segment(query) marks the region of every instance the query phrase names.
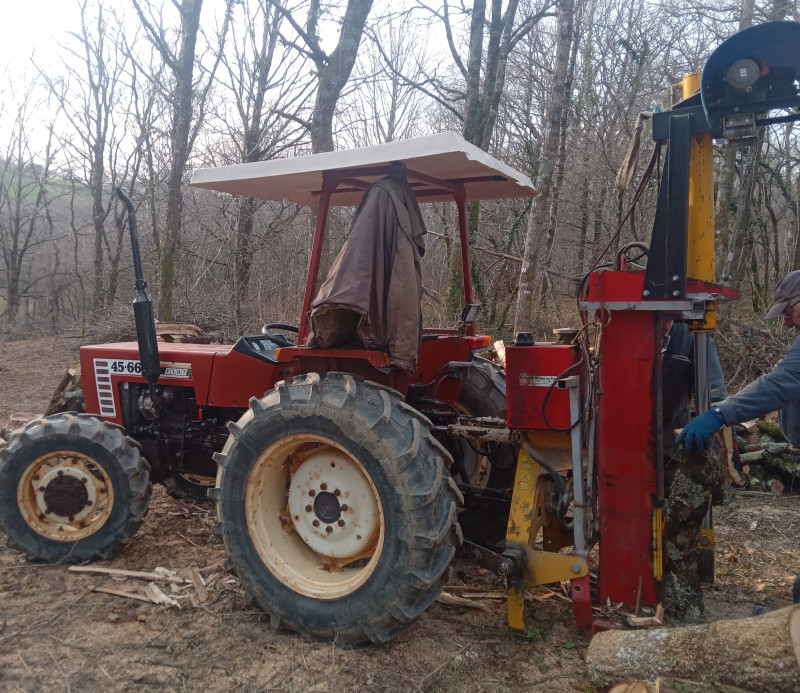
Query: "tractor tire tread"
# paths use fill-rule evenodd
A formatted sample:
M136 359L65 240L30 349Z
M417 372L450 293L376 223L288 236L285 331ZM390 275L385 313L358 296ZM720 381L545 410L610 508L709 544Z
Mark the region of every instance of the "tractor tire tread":
M139 446L125 434L121 426L108 423L96 415L66 412L34 420L12 434L6 447L0 451L0 484L9 495L0 512L0 528L8 535L8 546L25 550L28 560L49 563L83 563L94 560L112 558L137 533L148 511L151 492L149 463L139 454ZM103 467L113 483L115 478L128 488L115 488L115 503L122 503L117 518L109 520L93 534L73 542L58 542L41 536L25 522L11 496L15 499L17 485L28 464L25 460L32 447L39 448L46 446L49 438L57 438L59 448L74 444L78 447L83 439L103 448L118 469L119 475L108 469L98 460L93 461Z
M246 587L269 616L273 626L292 630L301 636L333 639L341 648L386 642L409 628L422 611L433 602L440 590L439 581L452 560L460 535L456 512L462 498L445 470L450 462L449 453L431 436L431 421L405 403L399 392L350 374L329 373L322 376L311 374L295 377L291 383L281 382L257 404L251 406L232 431L238 429L238 436L230 436L220 456L224 455L226 464L219 469L217 484L221 496L217 503L217 518L229 556L226 567L234 568ZM370 580L344 599L375 599L372 610L365 616L323 624L312 614L273 598L268 584L262 584L259 572L267 573L266 579L276 580L263 565L253 565L251 554L255 553L247 528L227 518L226 513L239 512L232 491L228 492L228 478L242 464L239 446L246 442L252 429L312 415L321 416L341 427L355 444L369 449L381 445L380 464L391 485L405 490L398 495L403 522L411 523L411 532L399 533L394 541L403 543L408 560L401 570L391 570L392 589L366 589ZM348 614L353 608L343 608L341 613Z

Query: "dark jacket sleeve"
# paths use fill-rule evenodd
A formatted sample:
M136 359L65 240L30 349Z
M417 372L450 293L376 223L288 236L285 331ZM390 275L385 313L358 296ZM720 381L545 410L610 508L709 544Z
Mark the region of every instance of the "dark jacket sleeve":
M727 425L731 425L762 416L773 411L782 409L800 397L800 337L797 337L783 360L779 362L771 372L765 374L733 396L727 398L717 405Z
M711 399L712 403L717 403L727 398L728 394L724 379L721 365L718 353L715 344L713 340L709 340L709 351L708 356L709 374L711 393Z

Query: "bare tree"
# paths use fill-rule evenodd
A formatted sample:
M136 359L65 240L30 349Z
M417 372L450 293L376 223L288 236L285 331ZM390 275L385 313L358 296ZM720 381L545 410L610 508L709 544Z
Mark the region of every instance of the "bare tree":
M557 20L558 30L555 61L553 69L551 91L545 115L545 134L536 186L540 195L534 200L529 219L520 274L514 332L529 331L532 323L537 273L537 253L543 233L547 230L550 201L555 175L558 149L562 126L562 114L569 96L568 79L570 51L572 46L575 5L574 0L561 0Z
M278 48L284 5L280 0L245 0L242 5L241 23L232 23L230 50L223 55L224 79L223 84L232 96L232 112L221 114L227 141L235 144L235 162L245 163L270 159L296 144L303 133L294 119L279 117L274 109L278 103L284 113L291 112L295 119L308 94L308 86L302 84L298 71L304 62L290 47ZM256 214L264 202L259 199L240 197L236 201L237 210L234 233L233 282L234 311L237 330L242 331L246 325L242 307L249 283L253 254L251 245Z
M303 46L289 42L313 61L317 72L317 91L313 110L309 121L302 121L290 113L286 116L299 121L308 129L311 139L312 153L334 151L333 122L339 98L350 77L358 52L363 31L374 0L348 0L342 19L338 42L333 50L328 53L324 50L318 33L322 10L320 0L309 0L308 11L304 28L294 18L292 9L287 8L278 0L269 0L285 18L303 42Z
M38 71L59 104L61 114L67 121L70 130L62 137L63 152L71 161L70 170L88 189L92 202L93 250L93 270L91 300L94 315L109 297L104 284L104 259L106 250L113 257L118 253L119 243L113 250L106 234L105 224L115 199L113 192L118 173L109 163L119 160L122 134L116 121L122 87L120 80L127 67L128 57L109 33L117 27L107 21L102 1L95 6L88 0L82 0L78 6L80 17L80 32L70 34L73 42L62 47L66 57L63 63L65 77L55 76L50 70L39 67ZM114 272L109 281L115 285L117 276Z
M5 271L6 304L1 314L12 324L17 320L22 299L34 284L47 276L49 269L41 263L26 276L26 269L35 250L48 239L41 232L48 221L47 207L53 195L53 162L55 157L53 127L49 126L46 144L42 153L35 151L30 124L34 119L36 111L42 106L34 96L37 85L32 81L22 90L13 118L13 123L4 149L0 155L0 245Z
M210 69L200 68L206 72L200 83L195 83L195 70L198 64L197 50L202 0L173 0L173 5L179 11L180 26L176 45L171 45L163 14L148 4L144 9L142 0L132 0L147 35L167 67L171 82L169 89L170 119L170 166L167 184L166 219L160 242L160 260L158 313L161 320L172 321L176 257L181 230L184 201L183 183L188 160L198 133L206 114L207 99L221 55L228 28L233 0L226 0L226 9L222 27L216 39L218 47Z

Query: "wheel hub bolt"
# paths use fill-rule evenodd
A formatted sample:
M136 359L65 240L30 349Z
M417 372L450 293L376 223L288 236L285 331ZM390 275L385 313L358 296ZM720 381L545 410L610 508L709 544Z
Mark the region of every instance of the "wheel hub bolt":
M310 489L308 492L308 494L310 497L314 497L316 495L316 491L314 489Z
M349 510L349 506L346 504L342 504L341 506L341 510L345 512Z
M326 526L326 532L329 534L333 532L333 528L331 525L327 525L329 526Z
M313 508L310 504L305 506L305 511L308 512L312 512Z
M341 519L339 519L337 523L339 527L343 527L345 525L345 521Z
M312 525L315 527L318 527L320 524L319 520L315 519L312 521Z
M341 495L341 491L339 489L335 489L333 493L334 493L334 495L338 497L339 496Z
M326 483L322 483L321 485L320 483L320 489L324 491L327 490L327 485Z

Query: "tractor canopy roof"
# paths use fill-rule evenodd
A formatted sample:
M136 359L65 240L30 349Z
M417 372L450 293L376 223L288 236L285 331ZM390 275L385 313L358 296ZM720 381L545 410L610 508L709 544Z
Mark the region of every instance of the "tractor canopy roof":
M452 201L452 192L436 185L436 180L463 184L467 200L508 199L534 196L536 192L529 177L494 158L452 131L428 136L353 149L197 170L190 185L222 192L269 200L286 200L311 206L319 206L324 173L337 171L336 177L341 183L331 197L330 205L349 206L359 204L365 185L385 176L389 166L399 162L406 166L409 180L420 202ZM343 174L352 170L351 185Z

